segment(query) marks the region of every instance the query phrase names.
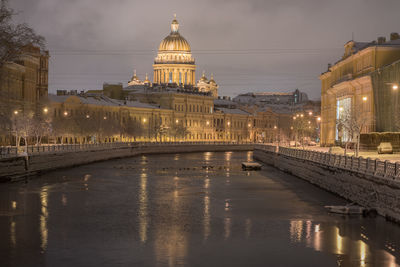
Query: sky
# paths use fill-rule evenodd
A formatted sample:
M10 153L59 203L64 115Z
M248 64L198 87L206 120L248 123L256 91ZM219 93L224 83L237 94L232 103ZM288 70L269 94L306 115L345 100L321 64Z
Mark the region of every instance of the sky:
M19 12L16 21L28 23L38 33L46 38L47 48L50 52L49 81L49 92L55 92L59 89L68 90L81 90L102 89L103 82L112 83L122 82L126 86L135 68L139 77L143 80L147 72L152 78L152 65L160 43L170 32L170 24L175 13L180 24L179 30L189 43L197 66L196 79L200 79L203 69L209 79L212 72L216 81L219 85L219 95L233 96L248 92L291 92L297 88L308 94L310 99L320 99L320 86L319 75L327 70L328 63L333 63L340 59L344 52L343 45L353 37L357 41L372 41L383 35L388 39L391 32L400 32L400 0L181 0L149 0L143 1L125 0L9 0L11 7Z

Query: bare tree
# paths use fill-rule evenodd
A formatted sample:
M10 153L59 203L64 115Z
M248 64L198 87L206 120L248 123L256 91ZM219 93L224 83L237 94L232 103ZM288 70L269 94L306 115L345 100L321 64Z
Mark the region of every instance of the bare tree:
M361 104L350 109L346 110L340 110L338 121L337 119L338 130L348 134L348 137L346 141L350 140L356 143L355 156L359 156L360 135L365 128L372 123L372 118L363 110Z
M38 46L44 48L45 39L41 36L36 34L34 30L24 23L20 24L15 24L12 19L15 14L14 10L8 6L8 0L0 0L0 67L0 71L6 62L11 62L16 60L21 54L26 46L30 44ZM0 77L1 80L1 74Z

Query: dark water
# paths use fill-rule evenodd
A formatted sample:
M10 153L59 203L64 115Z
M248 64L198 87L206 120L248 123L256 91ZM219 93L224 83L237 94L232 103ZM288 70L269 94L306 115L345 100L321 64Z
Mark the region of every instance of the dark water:
M229 152L225 153L202 153L167 155L155 155L110 161L49 173L24 184L0 184L0 266L386 266L391 267L398 266L400 255L400 227L381 218L344 217L327 213L322 206L332 204L344 204L345 201L305 182L267 166L261 172L246 172L241 170L240 163L252 157L252 152Z

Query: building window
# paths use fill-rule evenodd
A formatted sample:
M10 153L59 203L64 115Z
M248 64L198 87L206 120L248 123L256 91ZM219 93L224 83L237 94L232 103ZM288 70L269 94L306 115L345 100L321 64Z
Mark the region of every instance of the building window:
M172 83L172 72L169 72L169 83Z
M181 85L182 81L182 74L180 71L179 76L179 82Z

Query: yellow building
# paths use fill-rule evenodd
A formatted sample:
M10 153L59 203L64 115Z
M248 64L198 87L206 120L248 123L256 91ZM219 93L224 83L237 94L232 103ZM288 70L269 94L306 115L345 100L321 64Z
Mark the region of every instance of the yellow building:
M179 24L175 17L171 24L171 33L160 42L158 53L154 61L154 83L172 83L195 86L195 61L191 53L191 47L184 37L179 32Z
M0 80L0 91L2 102L9 101L20 106L36 103L47 96L48 90L48 65L49 55L48 51L42 51L37 47L30 45L24 48L24 53L20 55L18 59L14 62L8 62L4 65L2 71L1 69L2 76Z
M342 116L347 113L352 113L352 116L360 118L364 117L366 122L362 129L363 134L375 130L375 112L376 106L374 95L374 91L379 89L372 86L371 73L386 65L400 59L400 43L399 34L392 33L389 42L382 36L376 41L368 43L350 41L344 45L345 52L342 58L333 65L328 65L328 70L320 75L321 85L321 145L332 145L337 141L353 141L350 133L341 127L338 122Z

